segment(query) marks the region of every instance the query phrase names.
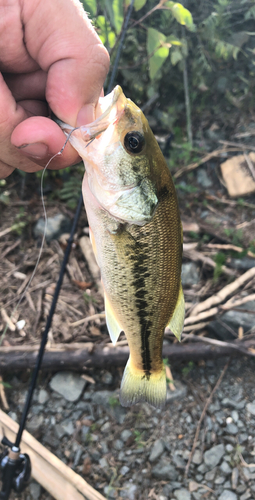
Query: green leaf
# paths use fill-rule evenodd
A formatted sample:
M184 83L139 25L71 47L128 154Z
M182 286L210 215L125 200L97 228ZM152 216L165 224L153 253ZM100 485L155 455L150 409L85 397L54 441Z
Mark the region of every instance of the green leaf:
M135 11L139 11L146 4L147 0L135 0L134 5L134 7ZM131 1L132 0L126 0L125 2L125 6L126 8L130 5Z
M175 18L181 25L185 25L190 31L195 31L195 24L194 26L192 15L189 10L185 8L182 4L178 3L174 3L174 4L171 8L172 13Z
M149 60L149 68L150 76L151 80L153 80L169 54L169 49L166 47L160 47Z
M123 12L123 0L113 0L112 5L114 20L114 26L117 34L119 34L121 30L123 22L124 17Z
M180 50L181 49L175 48L177 49L171 50L170 56L172 65L175 66L178 62L182 60L183 56Z
M162 42L165 42L166 40L166 36L162 33L153 28L148 28L147 37L147 53L149 57L155 50L161 46Z
M172 44L170 45L182 46L182 41L174 36L173 35L169 35L171 36L166 37L166 42Z
M85 11L89 13L92 17L95 17L97 12L97 4L96 0L83 0L83 2L82 2L84 6Z

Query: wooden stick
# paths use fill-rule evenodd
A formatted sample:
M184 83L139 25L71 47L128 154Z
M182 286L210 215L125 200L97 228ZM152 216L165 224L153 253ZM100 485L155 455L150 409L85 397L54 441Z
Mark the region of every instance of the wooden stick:
M211 307L219 304L222 302L230 295L240 287L247 281L255 277L255 267L251 268L245 273L239 277L232 283L228 285L223 288L216 294L210 297L204 301L195 306L192 312L194 316L203 311Z
M32 465L32 477L39 483L57 500L106 500L106 498L99 493L80 476L62 462L34 438L26 431L24 431L21 443L21 452L29 454ZM18 430L18 424L2 411L0 409L0 440L5 435L11 442L15 441L16 434Z
M206 256L202 253L195 250L188 250L187 251L185 247L183 247L183 253L184 257L185 257L195 262L196 262L200 261L209 266L213 268L216 268L216 262L211 259L212 258ZM224 273L231 276L236 276L236 271L233 270L228 268L224 265L222 265L221 268L223 273Z
M51 371L55 372L60 370L87 371L88 367L101 368L111 366L124 366L128 360L129 354L129 350L128 346L123 346L117 347L110 344L103 346L90 343L67 345L55 345L50 348L46 348L42 363L41 370ZM194 361L202 359L211 359L229 355L241 356L242 355L255 356L255 340L251 339L240 342L223 342L208 338L195 336L187 334L187 340L193 340L182 344L169 344L163 346L163 358L168 358L171 363L178 363L183 360L188 361ZM12 373L33 368L35 364L38 348L21 346L20 348L15 347L0 347L0 373Z
M189 317L185 319L184 324L184 326L200 322L201 321L217 314L219 309L218 307L214 307L214 308L208 310L200 313L196 315L189 316Z
M197 162L190 164L187 166L180 169L174 174L174 178L178 178L179 177L184 173L195 169L204 163L210 160L211 158L220 156L223 152L224 153L235 151L239 151L243 149L244 148L237 146L239 145L235 145L234 149L232 148L227 148L225 147L221 149L214 150L213 152L209 153L202 158ZM249 147L246 149L254 149L255 151L255 148L249 148ZM233 146L233 144L228 143L228 144ZM222 142L224 141L220 141L218 142Z
M207 409L211 402L214 394L217 390L225 374L230 362L230 358L225 365L217 382L209 397L206 402L199 420L196 431L193 443L192 449L190 453L189 457L185 470L185 477L187 478L188 473L190 465L195 449L200 430L202 422L205 416Z

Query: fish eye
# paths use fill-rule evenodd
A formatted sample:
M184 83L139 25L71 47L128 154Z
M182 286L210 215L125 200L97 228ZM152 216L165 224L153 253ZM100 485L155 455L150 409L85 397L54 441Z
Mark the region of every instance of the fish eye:
M144 137L141 133L136 131L133 131L126 134L124 140L124 145L127 151L131 153L137 154L141 152L144 147L145 143L145 141Z

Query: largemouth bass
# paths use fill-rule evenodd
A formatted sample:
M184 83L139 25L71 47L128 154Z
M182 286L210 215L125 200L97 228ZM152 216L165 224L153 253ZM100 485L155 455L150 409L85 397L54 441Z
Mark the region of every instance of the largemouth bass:
M75 129L64 123L58 122L66 135L72 132L69 141L85 162L86 171L82 187L90 229L90 235L94 252L100 269L105 296L106 322L112 342L116 343L121 331L125 332L130 350L130 356L123 375L120 392L120 402L124 407L143 401L160 408L164 406L166 398L166 381L165 370L162 360L162 346L165 327L168 325L177 338L180 339L184 318L184 300L181 283L182 237L182 230L175 188L168 168L162 153L143 113L133 102L125 97L121 88L117 86L107 97L100 98L97 110L98 118L91 124Z

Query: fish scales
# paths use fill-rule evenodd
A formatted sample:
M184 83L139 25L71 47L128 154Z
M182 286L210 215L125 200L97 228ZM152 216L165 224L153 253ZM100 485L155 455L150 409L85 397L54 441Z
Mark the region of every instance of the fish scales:
M106 320L111 339L115 344L121 331L125 332L130 350L130 357L124 372L120 395L121 403L126 406L142 401L147 401L157 407L163 407L166 397L166 380L162 357L162 346L165 327L168 325L176 336L180 338L184 317L184 302L180 279L182 254L182 231L175 188L164 158L143 114L130 100L126 98L118 86L106 99L108 107L102 107L102 113L93 124L86 126L86 140L82 127L73 132L70 141L84 159L86 170L83 186L84 200L90 227L92 245L100 268L105 295ZM86 141L97 136L97 132L102 135L86 148ZM69 129L60 124L67 134Z

